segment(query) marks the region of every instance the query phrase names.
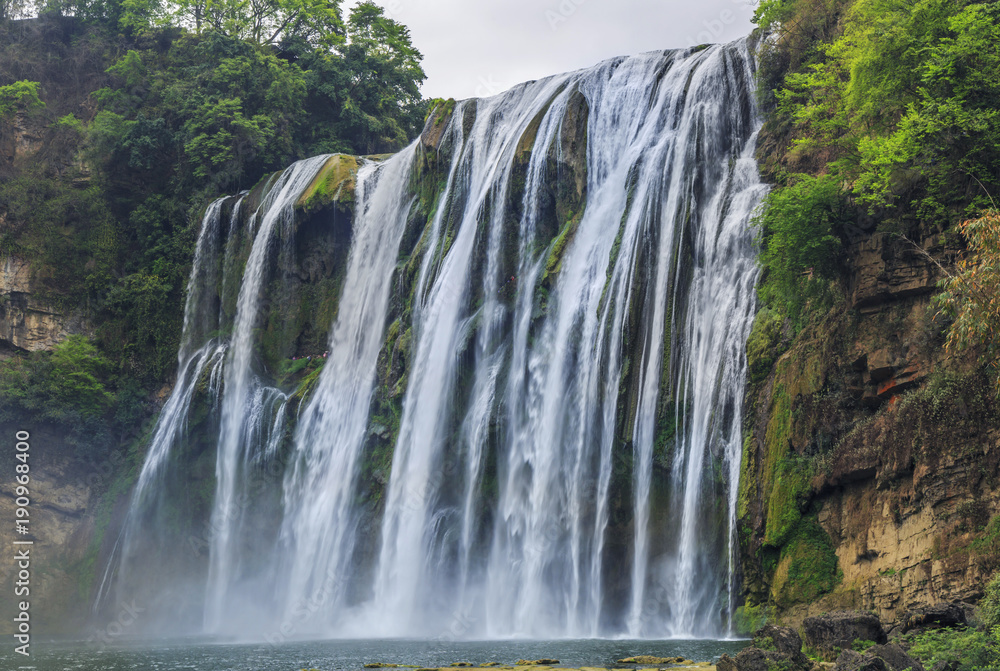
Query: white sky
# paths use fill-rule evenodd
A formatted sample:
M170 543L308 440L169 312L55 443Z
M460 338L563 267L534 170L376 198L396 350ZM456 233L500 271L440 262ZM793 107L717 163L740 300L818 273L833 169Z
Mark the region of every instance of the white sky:
M421 90L426 97L461 98L492 95L520 82L591 66L609 57L711 42L728 42L750 32L755 0L512 0L376 0L390 17L410 27L413 44L424 54L423 66L428 77ZM348 0L344 14L356 3Z

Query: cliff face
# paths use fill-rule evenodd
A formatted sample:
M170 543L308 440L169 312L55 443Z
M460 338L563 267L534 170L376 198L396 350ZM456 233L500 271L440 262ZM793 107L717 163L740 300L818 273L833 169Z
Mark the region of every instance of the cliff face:
M61 310L50 301L39 297L39 291L29 261L14 253L0 257L0 354L11 349L29 351L48 350L71 334L89 332L89 328L81 312ZM0 124L0 175L16 170L30 161L44 147L45 129L40 120L18 113L11 122ZM0 232L9 228L4 214L0 211Z
M942 269L958 250L933 234L917 242L878 232L853 243L847 251L846 300L791 338L778 328L765 329L759 316L755 336L764 339L775 363L749 388L749 422L741 486L742 541L746 589L750 603L769 603L784 620L795 625L808 615L841 608L873 609L885 622L898 622L911 608L941 601L975 601L998 564L991 517L1000 510L1000 424L990 383L971 361L946 356L932 297Z

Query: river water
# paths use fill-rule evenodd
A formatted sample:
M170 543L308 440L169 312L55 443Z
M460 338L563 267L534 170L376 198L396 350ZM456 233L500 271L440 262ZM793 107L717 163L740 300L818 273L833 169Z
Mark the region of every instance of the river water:
M34 643L30 659L14 654L9 647L0 652L0 669L36 669L40 671L123 671L129 670L278 671L361 669L363 664L377 662L439 667L458 662L514 664L518 659L556 658L561 666L574 667L589 666L634 668L626 665L617 664L617 660L633 655L680 656L696 661L711 661L723 653L733 654L747 644L742 640L612 640L600 639L541 641L516 640L500 641L402 640L337 640L279 643L221 643L187 639L147 644L138 641L107 644L91 641Z

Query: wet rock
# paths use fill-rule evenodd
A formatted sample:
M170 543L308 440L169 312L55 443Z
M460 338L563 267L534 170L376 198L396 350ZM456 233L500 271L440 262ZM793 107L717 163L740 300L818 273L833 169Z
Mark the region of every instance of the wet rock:
M836 654L837 649L846 650L851 648L855 640L873 641L878 644L886 643L887 637L878 618L874 614L858 611L842 611L806 618L803 623L806 644L824 655L831 657Z
M536 660L526 660L522 659L517 661L516 664L518 666L533 666L548 665L559 664L559 660L553 659L543 658Z

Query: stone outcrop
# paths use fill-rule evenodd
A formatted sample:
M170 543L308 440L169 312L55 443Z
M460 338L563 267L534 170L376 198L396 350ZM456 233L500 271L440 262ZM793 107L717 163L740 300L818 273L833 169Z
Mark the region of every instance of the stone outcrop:
M890 671L888 665L880 658L860 654L852 650L848 649L842 652L838 657L833 671Z
M875 312L889 302L931 293L943 273L933 259L934 255L940 256L945 251L935 243L936 236L927 238L920 245L891 233L875 233L854 244L848 252L854 271L849 284L851 302L854 307L866 312Z
M31 114L17 113L7 124L0 124L0 165L9 164L26 159L38 152L43 145L45 124L37 121Z
M758 630L753 636L753 645L742 650L733 658L728 655L722 655L716 664L717 671L772 671L777 668L786 671L805 671L811 668L812 664L802 651L802 641L798 633L791 628L768 625Z
M972 607L966 604L944 602L918 608L909 612L902 618L901 627L902 632L906 633L916 630L923 630L937 628L965 626L970 623Z
M88 326L80 314L67 314L55 309L49 302L40 300L35 295L29 262L15 256L8 256L0 260L0 345L27 351L49 350L71 334L87 332Z
M93 536L96 522L97 492L105 490L123 465L119 453L99 463L82 463L72 457L72 453L59 434L45 427L33 427L30 437L29 534L15 537L14 524L16 503L14 478L0 478L0 515L11 521L0 533L0 541L10 549L14 540L33 540L30 550L30 597L33 631L44 631L50 636L74 630L85 613L85 604L79 597L80 574ZM0 599L0 634L13 633L14 599ZM13 585L16 566L12 552L0 565L0 581L7 585Z
M806 644L818 651L827 655L832 655L838 650L850 649L855 641L873 641L880 644L885 643L887 638L879 619L874 614L855 611L842 611L806 618L803 623Z
M896 644L872 646L864 652L860 653L850 649L844 649L837 657L834 671L924 671L924 667L916 660L909 656L903 648Z
M888 644L872 646L862 654L865 656L878 658L884 661L891 671L924 671L924 668L920 662L912 658L900 645L893 643Z

